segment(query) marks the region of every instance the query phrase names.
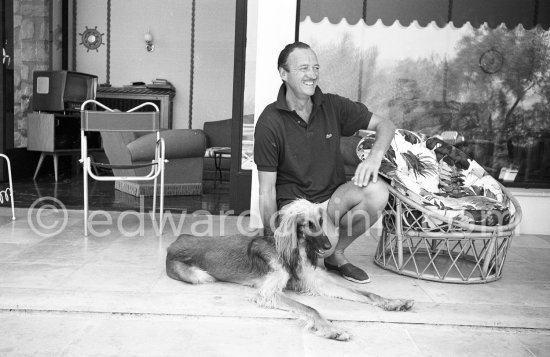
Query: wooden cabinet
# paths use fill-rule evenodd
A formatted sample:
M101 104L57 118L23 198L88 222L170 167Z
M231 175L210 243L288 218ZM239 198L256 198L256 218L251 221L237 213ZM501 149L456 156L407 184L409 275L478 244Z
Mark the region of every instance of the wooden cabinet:
M40 151L53 152L55 149L55 119L54 114L48 114L33 112L28 115L28 138L27 149L33 151Z
M34 112L28 115L28 138L27 149L32 151L51 152L80 151L80 113L66 115L40 112ZM101 148L99 136L93 136L88 138L88 147L93 148Z
M28 115L28 135L27 150L42 152L34 175L36 177L45 157L49 155L53 156L54 164L55 179L57 182L58 172L58 157L64 155L79 157L80 153L80 113L70 114L64 114L37 112L33 112ZM101 150L101 142L99 133L92 133L88 137L88 147L96 151Z
M173 99L175 95L175 89L146 88L142 87L129 86L127 87L100 87L97 92L96 99L99 102L113 109L118 109L122 111L126 111L136 106L145 102L152 102L159 107L161 122L161 128L168 129L172 129L173 103ZM143 111L151 111L152 107L144 107Z

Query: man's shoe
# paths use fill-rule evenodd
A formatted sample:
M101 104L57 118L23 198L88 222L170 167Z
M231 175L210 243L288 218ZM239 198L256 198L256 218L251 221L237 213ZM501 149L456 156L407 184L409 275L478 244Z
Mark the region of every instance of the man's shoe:
M343 264L342 266L338 266L330 264L325 261L324 264L327 270L332 271L338 272L342 277L348 280L353 282L362 284L371 282L367 273L361 269L355 266L350 263Z

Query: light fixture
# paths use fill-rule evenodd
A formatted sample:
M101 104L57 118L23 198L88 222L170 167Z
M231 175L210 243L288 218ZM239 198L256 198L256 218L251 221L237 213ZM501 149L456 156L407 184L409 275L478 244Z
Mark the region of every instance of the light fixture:
M149 30L145 33L144 38L146 45L146 49L149 53L150 52L154 51L153 37L150 32Z

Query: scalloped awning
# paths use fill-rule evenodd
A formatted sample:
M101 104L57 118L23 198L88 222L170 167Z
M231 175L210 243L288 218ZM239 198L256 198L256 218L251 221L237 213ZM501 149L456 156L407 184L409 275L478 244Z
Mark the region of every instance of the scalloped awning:
M363 18L368 25L374 25L379 19L388 26L397 21L405 27L416 21L423 27L433 21L441 28L451 23L456 27L461 27L468 22L476 29L486 22L493 29L503 24L511 30L521 24L527 30L539 25L547 31L550 26L550 1L546 0L300 0L300 22L309 16L313 22L319 22L327 17L330 22L335 24L344 19L350 24L355 24Z

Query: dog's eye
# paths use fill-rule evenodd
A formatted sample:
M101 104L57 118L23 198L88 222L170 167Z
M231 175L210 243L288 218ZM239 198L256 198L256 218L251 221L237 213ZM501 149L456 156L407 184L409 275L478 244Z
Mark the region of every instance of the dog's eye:
M323 219L321 216L319 219L319 226L322 227L323 227Z

